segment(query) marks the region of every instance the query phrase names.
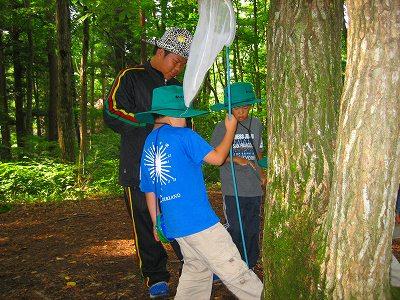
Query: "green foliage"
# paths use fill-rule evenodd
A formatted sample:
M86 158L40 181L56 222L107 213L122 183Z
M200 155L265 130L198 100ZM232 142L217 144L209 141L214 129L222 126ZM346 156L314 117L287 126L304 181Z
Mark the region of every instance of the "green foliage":
M22 160L4 163L0 163L0 211L9 209L11 204L16 202L53 201L82 199L86 197L115 196L121 196L121 189L117 182L118 172L118 154L119 136L108 130L92 136L92 150L86 159L84 178L83 182L78 184L77 177L77 166L74 164L68 164L62 163L52 155L58 152L57 145L52 142L45 142L37 137L30 140L29 144L32 151L29 156L25 156Z

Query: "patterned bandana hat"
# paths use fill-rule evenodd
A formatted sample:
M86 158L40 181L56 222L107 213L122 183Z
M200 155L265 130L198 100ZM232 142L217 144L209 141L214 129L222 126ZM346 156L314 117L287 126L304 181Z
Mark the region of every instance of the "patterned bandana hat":
M152 38L144 41L150 44L154 45L158 47L179 55L187 59L189 55L189 51L191 43L193 38L191 33L185 29L173 27L174 28L167 29L164 34L161 38Z

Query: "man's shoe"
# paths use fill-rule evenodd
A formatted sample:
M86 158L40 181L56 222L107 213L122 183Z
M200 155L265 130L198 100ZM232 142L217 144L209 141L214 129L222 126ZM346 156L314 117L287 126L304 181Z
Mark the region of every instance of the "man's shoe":
M149 295L151 299L167 296L169 295L169 288L167 282L163 281L154 284L150 286L149 291Z

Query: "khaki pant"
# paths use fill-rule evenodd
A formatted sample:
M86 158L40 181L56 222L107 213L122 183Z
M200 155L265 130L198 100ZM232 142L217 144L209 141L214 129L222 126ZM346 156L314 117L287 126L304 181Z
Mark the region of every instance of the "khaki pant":
M179 282L175 299L193 300L210 299L212 287L212 280L213 274L216 274L233 294L240 299L260 299L262 294L263 284L254 272L248 268L241 258L240 254L226 229L219 222L217 224L205 230L195 234L181 238L176 238L181 248L184 260L183 270Z

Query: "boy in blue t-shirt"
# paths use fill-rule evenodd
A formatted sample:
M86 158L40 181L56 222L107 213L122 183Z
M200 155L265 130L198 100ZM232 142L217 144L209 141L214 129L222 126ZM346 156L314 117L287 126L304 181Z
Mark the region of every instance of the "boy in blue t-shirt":
M213 148L196 133L189 128L185 128L186 122L185 118L205 114L206 112L184 107L182 86L165 86L153 90L152 110L135 115L140 122L149 123L155 122L154 130L148 135L143 150L141 162L141 179L140 188L146 195L147 204L154 226L161 210L164 223L164 235L171 239L176 239L180 246L184 259L182 274L180 278L175 299L209 299L212 287L212 274L218 275L226 286L240 299L260 299L262 291L262 283L253 271L249 269L243 261L229 234L219 221L208 200L206 189L201 168L203 161L215 165L220 165L225 161L235 133L237 121L234 117L225 119L226 133L220 144ZM155 226L154 233L155 240L160 240Z

